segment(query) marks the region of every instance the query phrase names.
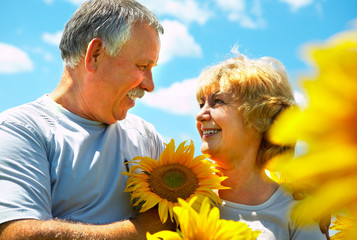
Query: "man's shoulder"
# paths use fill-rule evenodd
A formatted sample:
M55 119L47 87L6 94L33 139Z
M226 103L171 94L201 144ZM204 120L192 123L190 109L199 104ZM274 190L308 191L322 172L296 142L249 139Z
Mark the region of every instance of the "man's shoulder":
M17 106L6 110L0 113L0 124L7 123L19 124L30 125L38 125L41 123L47 123L51 120L50 107L47 106L43 96L42 97L34 101Z
M31 110L32 106L32 102L28 103L26 103L21 105L10 108L0 113L0 121L13 121L17 120L20 116L22 116L26 114Z

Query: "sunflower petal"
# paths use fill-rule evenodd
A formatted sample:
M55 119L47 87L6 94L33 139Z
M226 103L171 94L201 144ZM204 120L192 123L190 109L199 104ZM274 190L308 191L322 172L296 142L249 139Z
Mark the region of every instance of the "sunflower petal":
M167 221L168 215L168 209L169 205L167 200L163 199L162 199L159 204L158 208L159 214L161 221L161 222L165 223Z
M194 205L200 205L204 196L208 196L210 200L215 204L220 204L221 200L218 198L217 194L213 193L212 189L225 189L226 187L222 186L221 182L226 179L219 170L215 169L215 164L207 159L208 155L204 155L194 158L194 145L192 139L187 146L185 141L178 145L176 152L175 149L175 141L172 139L166 146L164 150L160 156L158 161L149 157L138 156L128 163L133 164L129 170L129 173L123 173L124 175L129 176L125 192L130 192L133 207L141 206L140 212L144 212L158 204L159 214L160 218L164 223L170 216L171 222L178 217L174 214L173 207L179 204L173 200L178 197L199 196L198 201ZM166 190L177 186L165 184L178 183L178 178L184 185L177 185L178 191ZM169 170L171 174L166 174ZM166 176L165 180L161 176ZM183 175L175 174L182 173ZM190 183L189 185L185 181Z
M163 230L165 231L161 231L152 235L151 235L148 231L146 236L147 240L183 240L177 232L173 232L168 230Z

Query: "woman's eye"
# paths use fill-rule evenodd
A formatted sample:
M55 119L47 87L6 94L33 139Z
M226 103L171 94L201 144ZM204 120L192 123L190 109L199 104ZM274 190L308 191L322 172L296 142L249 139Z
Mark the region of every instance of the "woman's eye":
M224 104L224 101L220 99L214 99L213 104L213 105L220 104Z
M200 110L201 109L204 107L204 103L199 103Z

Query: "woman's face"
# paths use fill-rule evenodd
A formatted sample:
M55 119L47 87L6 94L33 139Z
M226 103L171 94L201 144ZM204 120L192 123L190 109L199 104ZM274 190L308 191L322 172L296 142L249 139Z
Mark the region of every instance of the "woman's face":
M240 103L229 94L222 92L215 92L202 97L199 102L201 111L196 116L196 125L202 141L201 149L202 153L209 154L211 155L211 159L217 162L221 167L226 168L233 167L235 163L244 159L251 155L253 156L254 161L262 138L245 129L241 113L238 110Z

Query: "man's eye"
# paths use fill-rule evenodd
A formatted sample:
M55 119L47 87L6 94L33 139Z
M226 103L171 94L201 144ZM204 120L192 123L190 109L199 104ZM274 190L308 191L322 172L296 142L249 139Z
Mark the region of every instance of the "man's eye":
M137 66L140 71L142 71L146 70L147 66L148 65L139 65Z
M204 103L200 103L199 106L201 110L204 106Z

